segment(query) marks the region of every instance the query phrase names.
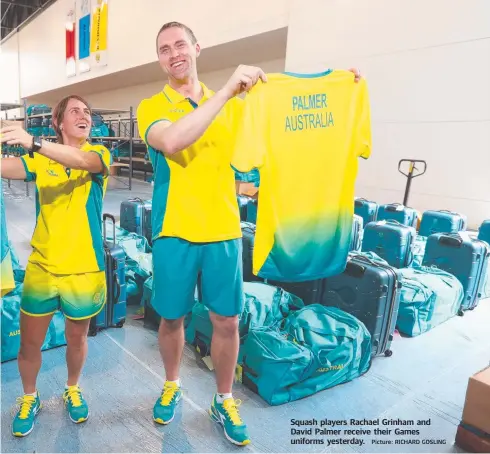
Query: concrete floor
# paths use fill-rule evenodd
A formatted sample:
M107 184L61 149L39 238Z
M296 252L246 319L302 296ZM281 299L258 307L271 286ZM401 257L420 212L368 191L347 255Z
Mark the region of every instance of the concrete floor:
M476 310L455 318L419 337L411 339L396 335L392 348L394 352L391 358L376 358L370 371L361 378L300 401L277 407L268 406L262 399L241 385L235 385L234 395L242 400L241 413L250 428L252 444L239 449L225 440L220 429L209 418L206 413L214 390L214 376L190 348L186 346L182 367L184 397L175 420L168 426L162 427L152 423L152 408L161 390L164 374L158 351L156 332L143 327L143 322L129 319L123 329L110 329L89 340L89 355L80 385L90 406L90 419L82 425L71 424L64 410L61 395L66 378L65 347L43 352L43 363L38 383L44 407L37 419L34 431L25 439L16 439L11 434L11 421L16 412L15 401L22 391L16 360L1 365L1 452L242 452L464 452L453 445L456 431L462 412L468 379L472 374L488 365L490 357L490 300L480 302ZM414 427L421 430L421 436L411 438L443 440L446 444L394 445L372 444L371 439L385 440L407 439L412 437L395 436L342 436L346 439L363 438L364 445L326 445L328 437L323 437L325 445L292 445L291 429L293 419L335 420L355 418L430 419L430 426ZM25 195L25 184L13 183L10 189L4 182L3 186L7 215L9 235L24 266L30 251L29 241L34 223L34 203L32 186L29 199ZM104 203L104 211L119 215L119 203L130 196L151 197L151 185L133 180L134 186L131 193L119 183L112 181Z

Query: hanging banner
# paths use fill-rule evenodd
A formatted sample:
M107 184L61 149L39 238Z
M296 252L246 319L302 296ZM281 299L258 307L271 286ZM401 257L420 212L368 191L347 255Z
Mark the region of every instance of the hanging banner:
M92 55L92 61L95 66L107 66L107 38L108 16L108 0L92 0L92 17L91 40L91 46L90 50Z
M90 71L90 13L91 9L90 0L78 0L79 34L78 56L79 60L78 64L79 72L84 73Z
M76 75L75 45L75 5L73 2L67 14L65 26L66 48L66 73L67 77L72 77Z

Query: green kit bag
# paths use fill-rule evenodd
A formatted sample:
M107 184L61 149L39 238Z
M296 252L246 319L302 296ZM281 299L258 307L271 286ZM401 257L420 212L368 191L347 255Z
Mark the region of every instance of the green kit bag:
M304 305L300 298L280 288L259 282L244 282L244 293L245 301L243 310L239 317L239 331L242 345L245 337L249 331L255 328L268 327L278 324L293 311L303 307ZM202 356L208 356L210 352L211 339L213 329L209 314L209 310L202 302L197 302L194 306L192 312L192 319L195 337L193 343L198 348L199 352ZM239 365L241 362L241 352L239 355Z
M17 357L20 346L20 306L23 287L23 282L16 282L16 287L1 299L1 363L18 358ZM62 312L56 311L51 321L43 344L41 348L42 351L66 345L65 330L65 318Z
M400 270L402 277L402 288L396 326L401 333L413 337L426 332L456 315L464 299L464 290L459 280L451 274L435 267L422 266L417 268L405 268Z
M251 330L246 338L243 349L242 383L258 394L271 405L278 405L304 398L318 392L352 380L367 372L371 363L371 337L365 326L353 316L337 308L323 306L319 304L312 304L288 315L279 329L261 329Z

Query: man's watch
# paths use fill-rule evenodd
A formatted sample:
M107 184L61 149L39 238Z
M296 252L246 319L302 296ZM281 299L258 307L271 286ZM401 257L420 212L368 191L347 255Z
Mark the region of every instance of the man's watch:
M37 152L42 146L42 141L41 137L37 136L34 136L31 148L28 151L29 157L32 158L34 157L34 152Z

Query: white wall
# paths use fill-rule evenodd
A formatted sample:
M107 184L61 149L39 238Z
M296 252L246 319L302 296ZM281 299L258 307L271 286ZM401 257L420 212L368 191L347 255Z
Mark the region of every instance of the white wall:
M176 20L186 23L193 29L203 48L209 47L287 26L288 0L234 2L231 9L229 0L215 0L204 2L197 0L182 2L155 0L110 0L108 12L108 66L69 78L65 76L65 21L71 0L59 0L19 32L20 62L20 88L22 97L31 96L81 81L150 63L156 60L155 38L158 31L165 22Z
M149 97L162 90L166 81L162 72L162 79L152 83L134 86L117 90L107 91L86 96L87 101L93 106L99 108L125 109L132 105L135 110L143 98ZM200 78L207 86L213 90L219 89L228 79L232 74L236 67L230 67L219 71L207 72L200 74ZM284 59L270 60L272 61L254 63L267 72L277 72L284 71L285 63Z
M330 67L347 68L353 66L360 67L368 82L372 109L373 153L369 162L361 161L356 194L383 203L403 200L406 179L397 172L399 158L425 159L428 164L427 174L413 181L409 205L421 210L432 209L449 209L466 213L472 227L478 226L484 218L490 218L490 82L490 0L369 0L291 0L286 69L292 71L315 71Z
M21 103L19 79L19 61L18 36L17 34L1 45L0 52L0 103L5 104L5 103L16 104ZM19 117L23 115L23 109L13 109L0 112L0 118L10 118Z

